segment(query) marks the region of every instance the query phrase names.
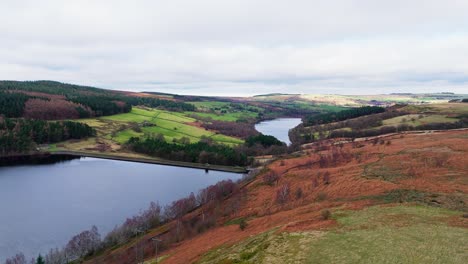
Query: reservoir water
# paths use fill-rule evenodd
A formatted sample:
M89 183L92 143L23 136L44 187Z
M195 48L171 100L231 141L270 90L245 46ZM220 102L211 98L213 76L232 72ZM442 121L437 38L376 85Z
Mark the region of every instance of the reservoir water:
M92 225L96 225L102 237L115 226L121 224L125 219L148 207L151 201L158 201L161 206L222 180L229 179L236 180L242 178L241 174L214 171L204 172L206 170L91 158L81 158L52 164L0 167L0 264L7 258L21 251L28 259L47 252L51 248L64 246L72 236L84 230L90 229Z
M289 137L289 130L295 127L301 123L301 118L277 118L279 119L270 120L261 122L255 125L255 129L265 135L270 135L275 137L281 141L286 143L287 145L291 144Z

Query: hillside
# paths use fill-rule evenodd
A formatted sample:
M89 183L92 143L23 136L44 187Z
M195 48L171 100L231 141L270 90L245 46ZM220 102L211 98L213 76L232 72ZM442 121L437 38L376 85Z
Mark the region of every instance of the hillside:
M99 263L133 263L151 259L156 253L165 263L235 263L344 262L348 259L358 261L378 252L383 252L374 262L386 262L396 251L400 262L427 261L462 263L461 246L465 243L466 219L460 216L467 212L466 153L468 105L461 100L465 96L445 93L417 95L406 94L368 96L315 96L274 94L245 98L216 97L124 92L47 81L29 82L2 81L0 85L0 155L8 163L16 158L39 154L77 155L238 172L245 172L248 166L252 169L242 182L222 181L163 207L153 206L126 221L89 248L75 250L76 258ZM254 127L257 122L278 117L301 117L304 123L289 131L292 143L289 147L272 136L260 134ZM404 248L413 244L433 254L409 254ZM58 259L66 257L70 248L64 248L46 255ZM380 237L386 237L396 246L387 248ZM439 240L439 247L435 249L425 241ZM151 237L160 240L157 254ZM74 237L79 239L87 230ZM368 244L370 239L380 242ZM438 230L433 234L428 230Z
M459 101L465 96L450 93L430 94L400 94L365 96L273 94L244 98L174 95L148 92L142 93L109 90L50 81L0 81L0 140L3 146L0 150L0 156L24 155L39 152L57 152L99 154L136 158L154 158L155 162L163 156L152 151L138 152L129 142L131 138L152 138L170 144L171 153L163 158L178 161L212 163L222 165L229 165L218 153L208 153L209 158L198 158L198 151L189 157L179 155L181 144L190 148L199 148L198 144L217 144L226 149L222 153L230 152L227 148L238 149L238 156L245 152L250 156L270 154L280 152L257 147L245 149L244 142L259 133L254 129L254 124L260 121L280 117L302 117L305 124L291 131L290 136L295 148L302 144L324 139L345 137L349 138L371 136L409 130L444 129L465 127L468 123L466 118L467 104ZM358 105L392 105L386 109L375 106L380 112L352 119L342 113L359 111ZM84 132L70 134L69 128L62 129L49 126L64 127L63 121ZM17 121L17 119L45 120L47 123ZM324 119L339 116L343 118L322 124ZM407 103L408 105L394 105L397 103ZM318 123L313 120L322 118ZM245 162L236 164L244 166Z
M307 263L396 262L465 263L467 259L464 247L467 243L468 231L467 208L468 198L467 171L468 131L448 131L442 132L394 135L382 139L334 145L332 141L317 143L299 153L273 162L252 180L243 185L240 191L217 204L207 204L184 216L181 220L180 232L185 238L174 244L165 245L159 252L161 263L293 263L298 261ZM134 263L136 252L142 251L148 263L154 263L154 245L149 238L157 236L164 241L172 241L170 230L176 226L177 220L139 237L122 247L102 253L88 263ZM215 226L198 234L189 230L191 221L217 211L217 220ZM239 228L240 222L246 222L244 231Z
M292 102L299 104L319 104L352 107L356 107L369 105L378 106L390 106L394 104L417 104L440 103L445 103L451 101L458 101L468 97L466 94L440 93L414 94L410 93L391 93L393 94L369 95L339 95L331 94L327 95L321 94L279 94L259 95L252 98L253 100L260 101L269 101Z
M103 116L129 112L132 106L141 105L145 105L151 107L162 107L169 110L181 110L192 111L195 109L192 105L181 102L177 102L170 98L144 95L137 93L133 93L101 89L92 87L67 84L51 81L33 81L29 82L9 81L0 81L0 113L7 117L20 117L49 120L68 119L72 119L99 116Z
M337 113L330 113L306 116L302 125L290 132L290 137L297 143L303 144L325 139L336 138L349 138L368 137L404 131L425 130L441 130L463 128L468 127L468 103L433 103L435 104L411 105L395 105L391 107L384 108L376 107L369 107L355 108ZM364 111L359 112L359 110L367 109L375 109L374 112Z
M252 102L243 98L227 98L199 96L187 96L153 93L140 93L110 90L51 81L0 81L0 142L4 145L0 149L0 156L18 156L39 153L62 153L108 157L152 160L157 163L167 160L195 163L245 166L247 162L246 152L250 155L261 154L268 154L270 150L250 145L250 151L243 150L245 140L258 134L253 125L262 120L285 116L300 116L337 111L340 107L310 104L305 108L295 104L284 104L276 102ZM64 121L74 127L83 126L84 133L70 135L70 129L52 129L51 126L64 127ZM163 153L141 146L143 144L165 146L169 153ZM203 144L207 146L217 145L212 152L200 150ZM141 139L140 148L136 146L136 139ZM39 122L20 121L24 120L40 120L46 122ZM161 142L152 143L145 139L153 139ZM232 159L226 158L230 154Z

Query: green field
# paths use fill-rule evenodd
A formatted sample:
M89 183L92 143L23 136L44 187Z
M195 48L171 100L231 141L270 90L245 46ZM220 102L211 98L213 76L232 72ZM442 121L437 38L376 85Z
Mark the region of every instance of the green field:
M194 115L199 116L205 118L210 118L214 120L222 121L235 122L235 121L243 119L256 118L258 114L252 112L243 111L239 112L219 113L214 113L194 112L185 112L185 113Z
M88 124L96 129L99 136L112 140L120 144L127 142L132 137L140 137L138 136L161 134L165 137L166 141L171 142L185 137L189 138L192 143L197 142L203 137L210 137L216 142L231 145L242 144L243 140L236 138L222 135L188 124L197 121L196 119L186 116L187 113L171 112L155 109L146 109L134 107L131 112L122 114L102 117L94 119L84 119L80 121ZM140 131L131 127L143 123L149 124L146 126L140 126Z
M260 102L250 101L239 102L234 101L203 101L189 102L197 107L197 111L175 112L145 107L133 107L132 111L128 113L84 119L79 121L87 124L96 129L97 133L97 144L112 144L114 150L118 150L119 146L125 143L132 137L141 137L162 134L167 142L175 142L179 141L183 138L188 138L191 143L198 142L204 137L210 138L215 142L233 146L244 143L242 139L220 134L215 131L208 131L199 125L214 120L229 122L236 122L241 121L254 122L260 118L274 118L280 116L286 115L300 109L306 112L329 112L342 110L344 107L324 104L318 104L302 101L292 101L279 104L278 102ZM87 148L92 148L92 146L87 146Z
M202 257L199 263L468 263L468 257L466 245L468 245L468 229L450 224L454 218L461 218L461 212L431 207L410 205L390 206L376 206L356 211L336 211L331 216L337 220L338 225L327 230L313 230L293 233L285 232L279 233L275 230L251 237L237 244L218 248L209 252Z
M322 103L316 103L304 100L295 99L281 100L281 95L280 98L272 97L266 97L264 101L262 97L256 97L254 101L238 102L204 101L200 102L189 102L197 107L198 112L184 112L188 115L195 115L204 118L210 118L214 120L234 122L236 121L250 119L255 119L260 116L272 118L281 116L281 113L296 113L300 110L311 113L334 112L340 111L346 109L345 107ZM275 110L268 110L270 109L277 109Z
M214 120L234 122L241 119L245 119L256 118L259 113L263 112L262 108L250 105L239 103L224 102L214 101L205 101L201 102L189 102L196 106L199 112L184 112L188 115L196 115L205 118L211 118Z
M393 126L397 125L406 124L416 126L431 123L451 123L456 122L459 120L456 118L450 118L444 115L428 115L408 114L410 115L405 115L392 118L384 120L383 123L384 126Z

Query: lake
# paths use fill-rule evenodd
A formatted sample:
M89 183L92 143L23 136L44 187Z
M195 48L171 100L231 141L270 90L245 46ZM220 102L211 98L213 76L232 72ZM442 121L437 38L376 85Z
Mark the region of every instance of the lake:
M291 144L289 137L289 130L297 126L302 122L301 118L277 118L279 119L270 120L261 122L255 125L255 129L261 133L265 135L270 135L275 137L281 141L286 143L287 145Z
M50 248L63 247L72 236L96 224L102 237L115 226L121 224L127 218L148 207L151 201L159 201L161 206L222 180L228 179L237 180L242 178L242 174L214 171L204 172L206 170L130 162L90 158L80 158L57 163L38 165L24 165L0 167L0 264L7 258L21 251L29 258L48 252Z

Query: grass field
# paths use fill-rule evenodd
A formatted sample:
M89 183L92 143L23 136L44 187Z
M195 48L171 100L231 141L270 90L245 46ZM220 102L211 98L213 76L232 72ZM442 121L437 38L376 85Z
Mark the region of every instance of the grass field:
M185 112L187 115L191 114L206 118L211 118L214 120L234 122L238 120L243 119L256 118L263 109L259 107L237 103L226 102L212 101L205 101L201 102L189 102L194 105L195 105L200 112Z
M135 137L152 134L162 134L168 142L186 137L190 139L190 142L198 142L203 136L210 137L216 142L230 145L241 144L244 140L219 134L188 124L196 121L196 119L189 117L184 113L175 112L171 112L155 109L146 109L134 107L131 112L127 113L91 119L82 119L80 121L89 125L97 130L98 136L115 141L120 144L126 143L131 137ZM140 127L141 132L131 128L132 124L136 123L140 124L144 122L153 125Z
M230 246L223 247L210 251L202 257L199 263L468 263L468 257L466 252L468 241L468 229L451 224L454 218L461 218L461 212L431 207L411 205L399 206L375 206L356 211L336 211L331 215L339 224L326 230L305 231L289 233L273 230L247 239L240 243Z
M419 113L421 112L438 114L455 115L460 115L468 113L468 103L438 103L440 104L420 105L411 105L405 106L402 110L411 112L415 112Z
M211 118L214 120L223 121L234 122L238 120L243 119L256 118L258 114L256 113L245 111L241 111L239 112L219 113L214 113L216 112L211 113L193 112L186 112L186 114L191 114L199 116L205 118Z
M433 123L452 123L458 121L458 119L456 118L451 118L444 115L428 115L408 114L410 115L405 115L392 118L384 120L383 123L384 126L393 126L397 125L406 124L416 126L424 124Z

